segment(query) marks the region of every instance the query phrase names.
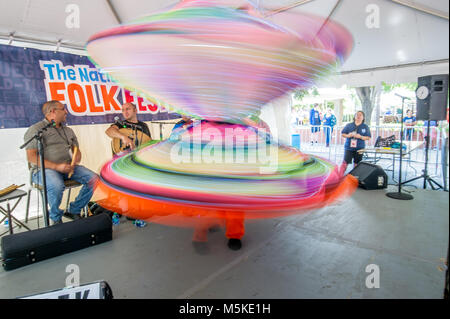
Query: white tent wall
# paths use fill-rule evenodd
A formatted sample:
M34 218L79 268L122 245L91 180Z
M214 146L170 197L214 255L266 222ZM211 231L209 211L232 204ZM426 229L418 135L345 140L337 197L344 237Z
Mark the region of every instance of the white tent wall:
M354 48L351 55L342 67L342 71L347 71L430 62L446 59L448 63L449 49L449 35L448 20L449 2L440 0L321 0L261 0L252 2L269 9L262 11L271 19L282 24L277 14L271 15L271 10L313 14L322 17L325 24L328 19L339 23L349 30L354 38ZM12 40L31 39L35 42L47 43L56 46L59 41L62 47L66 46L83 51L88 38L95 33L119 24L129 22L146 15L155 13L179 2L175 0L124 0L18 0L14 1L0 0L0 37L8 42ZM72 15L76 13L72 8L78 8L79 24L74 26L70 23Z
M260 118L268 124L270 128L273 138L279 142L284 144L291 145L291 128L290 123L291 119L292 97L290 93L277 99L267 104L262 108Z
M382 82L393 84L412 82L417 82L418 77L439 74L449 74L449 64L448 60L442 62L406 65L402 66L397 66L367 70L358 70L347 72L343 72L325 79L318 83L318 87L328 88L329 87L339 88L344 85L352 87L375 86Z

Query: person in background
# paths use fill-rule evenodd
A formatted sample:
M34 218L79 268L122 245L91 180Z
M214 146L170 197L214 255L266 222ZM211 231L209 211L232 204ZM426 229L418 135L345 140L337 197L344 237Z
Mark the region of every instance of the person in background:
M326 113L323 119L324 130L326 141L326 147L330 147L329 146L331 140L334 127L335 126L337 121L335 116L330 108L328 108Z
M425 143L426 143L427 135L427 130L428 122L430 127L429 129L430 133L430 137L429 144L428 145L429 149L436 149L437 135L438 121L434 120L430 120L430 121L425 120L423 126L423 135Z
M404 131L404 139L408 141L411 141L413 136L414 128L412 128L416 125L417 121L416 122L416 117L412 115L412 110L408 109L406 113L406 117L403 118L404 125L407 127Z
M201 124L202 120L192 118L186 115L182 115L181 120L180 120L173 126L169 139L178 139L180 136L185 130L191 126L195 126L196 125Z
M298 109L296 113L296 114L298 121L297 125L303 125L303 113L301 109Z
M178 122L176 123L172 129L172 132L180 129L184 129L188 127L189 125L193 124L194 121L189 116L183 115L182 114L182 119Z
M344 156L344 167L343 172L347 166L353 162L355 167L361 160L363 155L358 153L358 150L365 148L365 141L370 140L371 137L370 128L364 123L365 119L365 115L363 111L358 111L354 117L353 122L347 124L342 131L342 135L346 140L344 147L345 151Z
M295 129L299 124L300 126L300 120L298 111L296 109L292 108L291 113L291 127Z
M320 131L321 119L318 104L314 104L310 112L309 122L311 126L311 145L314 145L315 142L317 146L318 140L318 134Z

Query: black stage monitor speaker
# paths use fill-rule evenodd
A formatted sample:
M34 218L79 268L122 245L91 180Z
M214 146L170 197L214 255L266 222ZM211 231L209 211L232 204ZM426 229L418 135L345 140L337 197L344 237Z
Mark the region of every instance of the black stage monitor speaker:
M359 182L359 186L363 188L368 190L381 189L387 188L387 179L388 181L387 175L381 167L377 165L365 162L361 162L348 174L350 174L357 178Z
M112 240L112 220L105 212L101 214L65 223L20 233L7 235L2 238L1 245L3 264L4 270L10 270L67 253Z
M439 75L433 75L421 77L418 78L418 86L416 90L417 106L416 118L419 120L434 120L438 121L442 120L446 120L449 76L448 74L441 74Z

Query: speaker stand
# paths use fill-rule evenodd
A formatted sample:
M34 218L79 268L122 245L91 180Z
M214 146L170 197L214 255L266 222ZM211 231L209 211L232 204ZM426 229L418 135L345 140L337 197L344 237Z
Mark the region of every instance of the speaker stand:
M425 178L424 179L423 187L425 190L427 181L433 190L443 189L443 186L442 186L428 175L428 169L427 171L428 163L429 142L430 134L430 120L428 120L427 125L427 135L425 141L425 166L422 175L415 177L409 180L403 182L398 185L406 184L421 178ZM433 187L433 183L437 185L439 187L437 188Z
M398 190L399 191L395 192L386 193L386 197L387 196L394 199L401 200L411 200L414 198L412 195L404 193L401 192L401 188L402 182L401 184L402 174L402 168L403 146L403 134L404 136L403 127L404 103L404 100L408 98L406 97L401 96L402 100L402 109L401 120L400 141L400 164L399 177ZM394 158L394 163L395 161L395 156Z

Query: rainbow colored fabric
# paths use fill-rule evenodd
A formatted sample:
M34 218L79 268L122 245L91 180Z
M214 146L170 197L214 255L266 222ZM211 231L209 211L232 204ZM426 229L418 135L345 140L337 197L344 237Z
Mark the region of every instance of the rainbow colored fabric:
M287 27L277 25L269 20L232 7L216 6L224 1L185 1L169 11L155 14L121 26L93 35L89 40L86 47L92 61L123 86L136 90L146 98L178 113L208 120L240 123L241 119L259 113L261 107L276 98L282 96L296 88L309 87L320 77L327 75L349 55L353 44L352 37L348 31L334 22L310 15L283 12L276 15L277 21L282 21Z
M236 124L201 121L166 140L153 145L145 146L134 152L126 154L107 163L101 170L101 181L96 191L99 198L100 205L117 212L140 219L159 218L163 217L170 218L172 224L177 224L177 217L196 216L219 218L224 212L242 214L245 219L283 216L325 206L337 199L349 195L357 185L355 178L342 176L339 167L325 159L304 154L294 148L278 144L257 128Z
M145 145L133 152L111 160L102 167L100 182L96 190L96 197L101 206L132 217L176 225L186 225L186 217L229 218L236 214L245 219L283 216L325 206L352 193L358 184L352 176L343 176L338 166L324 159L304 154L294 148L275 142L269 132L243 124L242 119L257 116L265 104L297 88L308 87L318 78L324 76L349 55L352 45L352 37L343 27L315 16L284 13L277 14L277 19L285 23L281 26L259 15L249 7L239 8L224 5L240 1L184 1L168 11L146 17L132 23L101 32L91 37L86 47L93 62L123 86L134 89L147 98L167 108L202 120L186 129L175 132L169 139L153 145Z

